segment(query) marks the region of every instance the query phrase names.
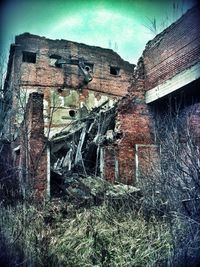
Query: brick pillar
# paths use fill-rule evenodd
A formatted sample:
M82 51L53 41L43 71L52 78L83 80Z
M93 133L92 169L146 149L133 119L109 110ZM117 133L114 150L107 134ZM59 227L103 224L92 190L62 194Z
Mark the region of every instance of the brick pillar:
M23 163L25 170L26 168L25 179L26 187L29 186L27 192L31 192L31 195L35 200L40 201L44 200L47 196L47 154L46 139L44 135L44 130L43 107L43 95L35 92L30 94L26 110L25 118L23 127L23 131L21 140Z

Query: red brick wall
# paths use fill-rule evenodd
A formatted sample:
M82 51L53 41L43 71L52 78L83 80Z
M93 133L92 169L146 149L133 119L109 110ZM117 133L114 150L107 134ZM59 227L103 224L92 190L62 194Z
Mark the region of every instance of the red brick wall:
M186 122L185 120L186 128L186 135L190 135L192 140L200 147L200 103L197 103L195 104L185 108L182 112L184 114L186 114ZM187 131L188 128L188 133Z
M104 150L104 176L108 181L113 182L115 181L115 159L116 161L115 154L115 148L112 146L108 147L105 147Z
M118 127L118 131L122 133L122 138L118 141L119 153L119 175L122 181L129 184L135 184L135 144L153 144L153 124L149 108L145 103L144 98L144 80L138 80L132 87L132 94L128 96L119 104L117 117Z
M176 22L154 38L153 40L148 43L143 53L145 72L145 89L148 90L158 85L171 78L182 71L190 67L199 61L200 53L200 12L199 7L195 7L190 10Z
M123 60L120 56L110 49L105 49L98 47L90 46L83 44L62 40L53 40L25 33L16 37L16 41L17 47L15 53L15 57L21 73L21 80L23 84L33 85L43 87L52 86L56 87L77 88L82 88L119 96L125 95L126 92L129 85L130 76L134 69L134 65ZM60 68L50 65L50 55L57 55L64 59L73 59L84 58L84 62L94 63L93 74L93 79L90 83L86 84L83 83L84 77L81 71L77 65L67 64ZM29 64L22 62L22 51L27 51L36 52L36 64ZM120 72L117 76L110 74L110 66L120 67Z
M30 194L28 197L33 196L34 199L41 200L45 199L47 194L47 161L46 140L44 136L43 106L43 95L36 93L32 93L29 98L25 114L25 119L21 130L20 141L21 148L20 149L20 158L19 163L21 164L20 168L24 171L23 172L22 176L25 183L26 192Z
M145 103L144 96L146 91L160 84L193 65L199 60L200 54L200 48L199 43L200 39L199 12L199 8L193 8L175 23L173 24L147 44L146 48L143 54L144 72L144 78L140 68L141 75L130 85L130 78L134 67L125 62L116 54L110 50L102 49L65 41L54 41L31 35L21 35L16 38L16 43L21 45L16 50L16 58L23 74L21 77L23 83L40 87L44 90L47 88L63 86L74 88L80 87L81 75L80 71L77 66L68 65L60 69L55 67L49 66L49 54L59 54L64 58L74 55L83 57L90 62L94 63L94 78L92 82L87 85L83 86L83 89L106 93L118 96L123 96L127 91L129 86L129 94L121 100L118 106L116 120L116 130L121 136L114 145L106 147L104 157L105 162L104 167L104 175L108 180L113 181L115 176L115 158L116 156L119 164L119 176L122 182L133 184L135 183L135 168L136 164L135 159L135 144L142 144L147 145L154 144L154 125L150 108ZM34 192L40 198L45 195L47 174L46 153L44 134L42 98L39 94L35 93L30 96L27 110L28 110L26 119L29 131L28 148L30 151L29 165ZM32 64L20 63L22 50L37 51L37 64ZM115 77L109 74L109 65L116 65L122 68L121 76ZM193 115L190 120L194 126L199 123L199 116ZM23 148L23 141L21 145Z
M158 85L171 78L182 71L193 65L199 61L200 51L199 40L200 42L200 26L199 21L200 16L198 8L193 8L175 23L173 24L147 44L146 48L143 53L143 57L138 62L137 70L135 73L135 80L129 88L129 94L120 101L117 112L116 123L116 129L121 135L116 144L118 150L119 172L119 176L122 182L134 185L136 177L136 145L144 145L138 147L137 156L139 161L138 166L145 173L158 163L158 157L159 149L155 146L151 146L154 142L154 119L151 112L151 106L147 106L145 102L144 97L146 90L150 89ZM193 114L188 119L194 131L199 131L198 122L199 124L199 116ZM107 179L111 180L113 176L113 167L111 161L105 157L107 170L105 173Z
M135 184L135 177L135 144L153 144L154 140L153 131L153 120L149 108L145 103L144 98L144 80L138 79L132 86L132 93L123 98L119 103L117 111L116 122L116 130L122 137L116 141L116 146L117 156L119 167L119 180L124 183L129 184ZM109 180L113 180L113 164L108 164L111 162L105 158L106 162L105 167L105 177Z
M62 129L71 123L72 119L68 112L71 108L72 94L79 97L79 103L74 103L73 109L76 111L76 118L80 115L82 106L85 105L89 110L100 105L108 99L109 101L108 105L112 105L113 101L126 94L130 83L130 78L134 70L134 65L125 61L116 53L110 49L105 49L98 47L90 46L65 40L53 40L27 33L16 36L15 42L12 46L12 52L9 59L9 70L6 82L8 85L5 91L12 91L12 96L8 94L11 99L13 109L17 110L22 104L30 92L42 92L44 96L46 123L45 127L49 127L49 117L53 115L53 120L51 124L51 131L50 135L57 133ZM89 63L94 64L92 77L94 78L87 85L84 80L84 76L77 64L66 64L59 67L52 63L51 55L62 57L63 60L77 60L83 58L85 63ZM36 63L23 62L23 52L31 52L36 54ZM112 75L110 72L110 66L120 67L119 75ZM22 120L22 116L13 116L12 120L18 127ZM63 106L59 108L59 98L62 99ZM19 92L21 100L19 100ZM13 128L10 133L13 133Z

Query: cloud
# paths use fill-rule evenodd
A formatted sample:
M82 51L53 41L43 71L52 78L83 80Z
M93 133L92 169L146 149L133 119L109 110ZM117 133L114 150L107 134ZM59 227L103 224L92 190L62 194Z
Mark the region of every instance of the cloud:
M135 63L140 56L144 47L146 42L151 39L144 26L139 24L134 18L126 16L123 14L109 10L103 9L96 9L94 10L84 10L80 13L75 13L74 16L68 15L59 19L52 28L48 31L48 37L53 38L60 38L61 35L63 40L64 39L85 43L89 45L101 46L107 48L111 48L119 53L124 59Z
M63 18L55 23L55 26L51 30L51 34L53 34L57 32L57 33L59 32L63 32L64 28L66 30L70 29L68 30L73 30L74 28L79 27L81 26L83 22L83 18L80 16L68 16L70 17Z

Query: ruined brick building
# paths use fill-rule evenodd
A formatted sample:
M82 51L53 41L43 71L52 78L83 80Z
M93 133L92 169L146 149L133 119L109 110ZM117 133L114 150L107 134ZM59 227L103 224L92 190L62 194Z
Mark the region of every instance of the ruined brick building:
M2 152L7 163L11 162L8 168L15 170L15 174L24 186L23 191L28 192L28 188L41 198L49 196L53 191L54 185L53 180L70 177L72 172L87 175L97 175L111 181L118 181L134 185L140 178L143 168L147 169L151 165L143 158L148 157L150 163L157 164L159 152L156 136L156 114L162 115L169 102L169 95L172 102L184 96L184 103L180 105L182 114L187 109L196 109L185 121L192 124L197 141L200 136L199 80L200 74L200 42L199 7L194 7L173 24L148 43L136 66L123 60L113 50L95 47L64 40L52 40L26 33L15 37L15 43L11 44L7 75L4 88L4 121L1 131L2 138L4 145Z

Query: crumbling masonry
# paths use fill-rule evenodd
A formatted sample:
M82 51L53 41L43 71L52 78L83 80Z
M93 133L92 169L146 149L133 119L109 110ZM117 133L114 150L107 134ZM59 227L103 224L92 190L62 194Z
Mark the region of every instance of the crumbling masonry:
M190 10L176 22L166 29L147 44L143 53L136 66L123 60L113 50L95 47L64 40L52 40L26 33L15 37L15 43L11 44L7 75L4 88L4 122L1 128L2 146L2 156L7 165L2 162L2 175L6 176L9 170L13 169L22 186L23 194L35 195L39 200L58 193L63 189L63 180L70 179L72 172L81 175L94 175L113 182L117 181L129 184L136 184L142 176L142 172L158 168L160 151L156 141L157 125L156 114L162 115L170 102L179 99L184 95L184 102L181 107L183 114L187 108L196 111L185 120L192 125L198 144L200 136L199 76L200 70L200 45L199 6Z

